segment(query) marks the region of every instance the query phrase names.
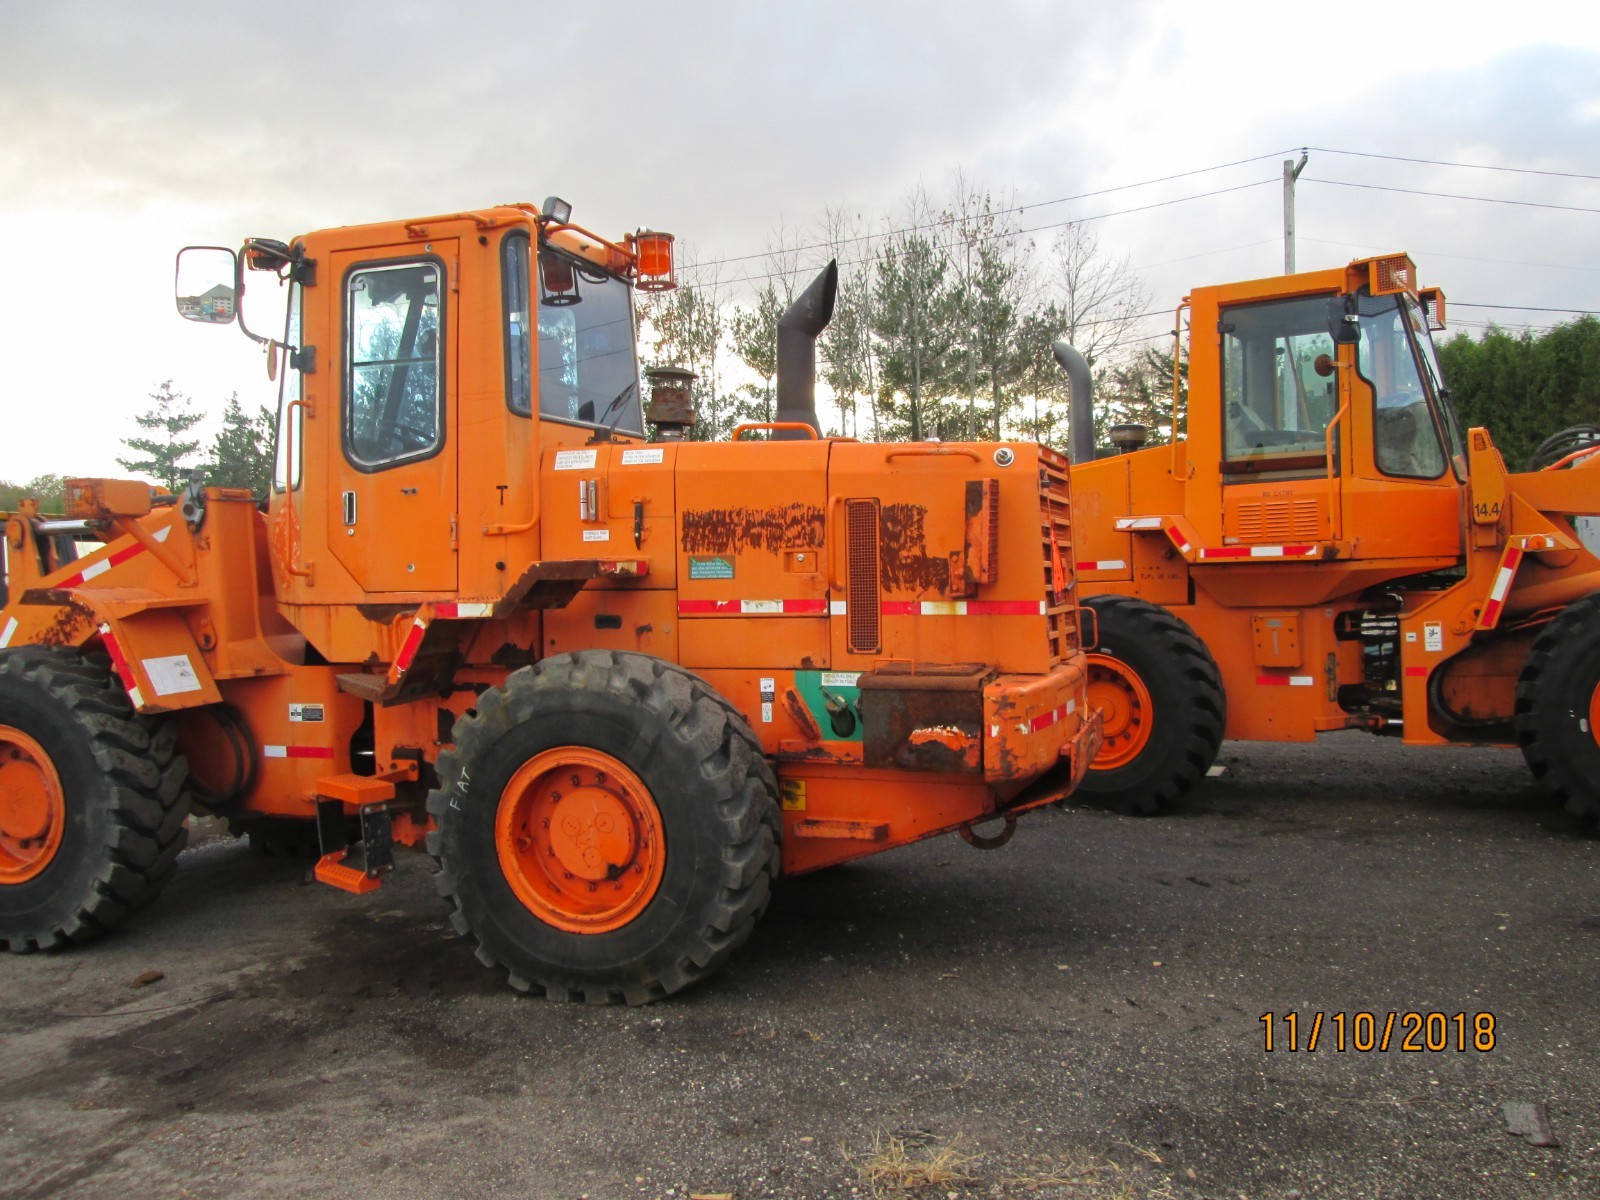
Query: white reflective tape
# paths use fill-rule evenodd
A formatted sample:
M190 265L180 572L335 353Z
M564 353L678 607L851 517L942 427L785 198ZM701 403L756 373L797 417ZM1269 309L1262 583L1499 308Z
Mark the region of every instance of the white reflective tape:
M1498 601L1505 598L1515 577L1515 568L1503 565L1500 569L1490 595L1491 599Z
M8 646L12 639L18 627L18 623L16 619L12 618L7 623L3 631L0 631L0 648L4 648Z
M1143 517L1141 518L1119 518L1115 523L1115 528L1120 531L1158 529L1162 528L1162 517Z
M920 605L920 615L941 616L966 615L967 609L965 601L923 601Z
M740 600L740 614L772 614L783 613L783 602L779 600Z
M1290 686L1313 686L1315 682L1314 677L1308 676L1290 676L1288 681Z
M154 540L161 542L165 542L171 532L172 526L168 525L157 531L153 534Z
M82 580L86 581L108 571L112 564L106 559L85 567L79 575Z
M127 693L131 701L135 708L143 707L144 702L141 690L135 686L128 689Z
M842 600L835 600L830 602L830 614L834 616L842 616L846 614L847 610L847 602Z
M287 747L283 745L264 745L262 749L263 756L267 758L287 758Z

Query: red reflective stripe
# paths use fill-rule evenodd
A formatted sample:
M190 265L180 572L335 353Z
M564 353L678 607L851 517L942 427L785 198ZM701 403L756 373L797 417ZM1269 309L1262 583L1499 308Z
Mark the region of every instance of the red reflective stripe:
M409 668L424 638L427 625L420 617L415 619L412 627L396 659L395 666L396 673L402 673Z
M1038 732L1051 726L1065 717L1066 713L1065 705L1061 705L1048 712L1033 718L1030 722L1030 732Z
M887 616L895 616L916 615L919 610L918 602L904 601L883 601L880 608L881 614Z
M1191 549L1191 545L1176 526L1170 526L1166 531L1169 537L1178 547L1182 552L1186 552Z
M828 601L824 599L735 600L680 600L677 607L680 615L728 614L739 615L822 615L828 613ZM761 607L747 609L746 605Z
M1409 666L1404 669L1404 674L1408 677L1426 677L1429 673L1429 668L1424 666Z
M1252 552L1250 547L1240 546L1238 547L1210 548L1200 550L1201 558L1235 558L1250 557Z
M100 628L101 635L114 669L121 680L125 689L131 693L137 690L137 683L131 667L117 639L112 633L108 624L103 624Z
M323 747L309 746L305 747L295 746L286 747L286 757L291 758L318 759L331 759L335 756L332 747Z
M1039 615L1042 610L1042 601L1012 601L998 600L996 601L966 601L966 615Z

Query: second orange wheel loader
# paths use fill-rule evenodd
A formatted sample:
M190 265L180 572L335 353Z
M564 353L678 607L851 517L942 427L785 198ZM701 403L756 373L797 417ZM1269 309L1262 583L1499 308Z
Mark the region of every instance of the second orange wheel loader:
M1411 258L1397 254L1353 261L1348 267L1195 289L1177 311L1189 329L1187 435L1166 446L1138 448L1142 426L1112 431L1130 451L1098 460L1075 449L1072 475L1079 584L1098 617L1098 643L1089 660L1091 698L1105 718L1105 739L1082 790L1128 810L1152 812L1182 796L1211 765L1223 738L1299 742L1344 729L1396 736L1414 745L1518 745L1543 789L1591 824L1600 814L1600 560L1593 519L1600 511L1600 440L1580 427L1557 452L1525 471L1509 471L1486 428L1462 429L1431 336L1445 324L1444 294L1420 287ZM1091 425L1086 372L1077 371L1073 389L1083 430ZM1057 355L1075 373L1067 347Z

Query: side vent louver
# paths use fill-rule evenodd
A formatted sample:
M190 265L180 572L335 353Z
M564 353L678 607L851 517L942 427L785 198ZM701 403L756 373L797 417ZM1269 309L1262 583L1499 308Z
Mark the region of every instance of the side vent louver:
M846 594L848 647L852 653L876 653L881 649L879 527L879 502L874 499L846 499L845 506L847 565Z

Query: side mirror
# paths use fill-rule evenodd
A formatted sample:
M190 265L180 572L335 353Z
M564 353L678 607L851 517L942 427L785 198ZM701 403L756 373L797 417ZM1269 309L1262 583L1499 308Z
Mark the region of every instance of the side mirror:
M1335 343L1339 345L1360 343L1359 319L1357 311L1357 298L1353 295L1331 297L1328 307L1328 330Z
M1323 353L1317 355L1313 363L1314 370L1317 375L1323 377L1332 376L1336 371L1338 364L1329 354Z
M236 319L238 295L238 263L233 251L222 247L190 246L180 251L177 257L175 276L175 298L179 314L188 320L213 324L230 324Z

